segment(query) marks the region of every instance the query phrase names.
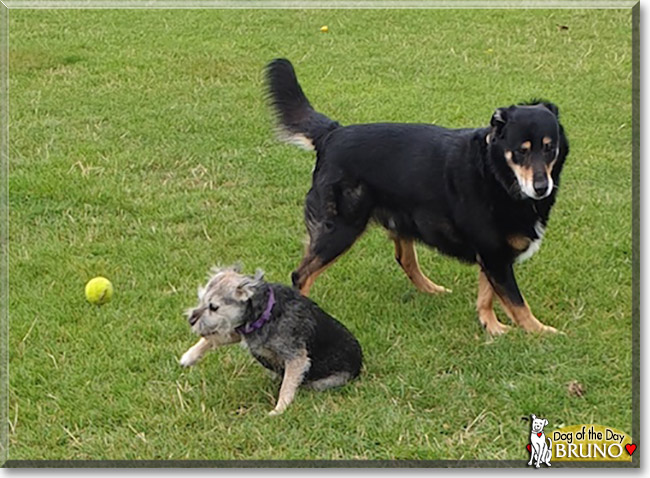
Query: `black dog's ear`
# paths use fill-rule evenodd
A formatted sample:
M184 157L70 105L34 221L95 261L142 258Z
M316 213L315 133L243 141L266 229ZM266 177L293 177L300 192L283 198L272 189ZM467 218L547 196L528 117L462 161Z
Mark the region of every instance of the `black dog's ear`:
M555 118L559 118L559 111L558 107L554 104L549 102L542 102L542 105L548 109L550 111L557 117Z
M497 108L492 116L490 124L494 128L497 135L500 135L502 130L505 125L507 121L507 110L504 108Z

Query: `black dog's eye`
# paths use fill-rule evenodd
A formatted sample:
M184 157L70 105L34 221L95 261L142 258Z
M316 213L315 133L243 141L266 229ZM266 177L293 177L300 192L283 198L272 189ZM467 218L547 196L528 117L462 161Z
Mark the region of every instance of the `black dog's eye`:
M519 148L518 152L522 155L526 155L527 154L529 150L526 148Z
M550 152L552 149L552 144L550 143L545 143L543 146L543 151L546 152Z
M524 162L525 158L525 151L522 149L516 149L512 155L511 156L511 161L515 164L521 164Z
M219 306L211 303L209 305L209 310L213 312L216 312L219 308Z

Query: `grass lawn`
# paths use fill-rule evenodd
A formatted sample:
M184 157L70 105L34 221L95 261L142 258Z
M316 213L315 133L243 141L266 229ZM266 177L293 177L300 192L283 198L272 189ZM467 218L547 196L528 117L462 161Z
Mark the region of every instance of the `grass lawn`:
M12 10L10 14L10 279L10 460L56 459L527 459L529 423L521 419L533 413L549 419L549 431L563 425L598 423L632 433L631 269L631 10L231 10ZM263 66L278 55L291 59L314 107L345 124L378 121L431 122L450 127L485 126L495 108L541 96L558 104L571 145L558 200L540 253L517 269L520 286L537 317L566 334L540 337L515 329L493 341L480 329L475 312L477 270L420 246L422 270L454 293L443 297L418 294L393 259L393 245L376 226L315 283L311 297L355 332L365 351L365 369L358 382L323 394L303 389L283 417L268 417L279 387L245 351L235 346L214 352L195 368L182 370L176 360L196 340L181 313L195 302L196 288L212 265L242 261L248 273L263 267L269 280L285 282L303 254L302 202L310 183L314 155L276 141L263 92ZM112 303L97 309L84 301L84 283L98 274L111 278L116 290ZM586 388L584 397L569 396L567 384L575 379Z

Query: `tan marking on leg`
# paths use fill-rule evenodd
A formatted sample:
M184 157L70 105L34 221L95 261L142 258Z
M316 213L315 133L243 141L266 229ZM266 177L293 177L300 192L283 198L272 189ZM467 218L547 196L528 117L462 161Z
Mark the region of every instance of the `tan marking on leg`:
M523 251L527 249L531 243L531 239L525 236L514 235L507 237L507 241L512 248L516 251Z
M309 275L306 279L303 285L300 289L301 295L308 297L310 290L318 276L333 264L333 261L321 267Z
M309 282L309 277L321 268L322 264L319 258L311 254L307 248L300 264L294 273L298 276L297 280L294 284L298 286L302 295L308 296L309 290L314 281Z
M499 335L505 333L510 328L498 320L493 309L493 303L494 291L487 277L483 271L479 270L478 292L477 301L477 309L479 320L487 332L491 335Z
M451 290L436 284L423 274L419 266L414 241L405 239L394 238L395 248L395 258L402 268L408 277L418 290L428 293L436 294L439 293L451 292Z
M527 332L558 332L554 327L543 325L532 313L529 306L525 300L523 305L514 305L507 297L496 294L502 307L510 319L516 324L520 326Z
M212 335L208 337L201 337L198 342L185 352L179 362L181 366L188 367L194 365L202 358L205 353L214 348L224 345L235 343L241 341L241 336L234 332L226 335Z
M320 267L320 262L317 257L311 254L311 237L307 234L302 260L296 271L299 277L298 283L302 283L300 286L301 295L307 296L310 288L313 283L313 279L307 286L307 279L312 273Z
M285 367L283 379L279 394L278 401L275 408L268 414L272 416L278 415L284 412L289 405L293 401L297 389L302 382L304 376L310 366L310 362L306 350L303 350L297 357L285 362Z
M308 269L311 270L304 280L303 284L300 288L300 292L303 296L307 297L317 277L335 263L339 256L325 265L321 265L315 271L313 266ZM318 260L313 262L313 264L321 264L320 259L316 258Z
M324 265L319 257L311 254L310 249L311 244L308 241L305 248L303 259L297 270L299 277L300 291L301 295L307 297L317 277L335 262L339 257L338 255L335 259Z
M306 297L309 295L310 290L318 276L335 263L342 254L325 264L323 264L320 258L316 256L309 256L309 252L306 252L306 256L298 269L299 277L301 278L302 284L300 287L300 294Z

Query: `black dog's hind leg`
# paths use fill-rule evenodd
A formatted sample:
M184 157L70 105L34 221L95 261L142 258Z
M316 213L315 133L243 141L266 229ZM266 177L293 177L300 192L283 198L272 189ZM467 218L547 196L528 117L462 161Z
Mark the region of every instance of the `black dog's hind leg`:
M533 315L527 303L521 294L515 279L512 263L495 260L485 261L482 256L479 261L491 284L503 309L511 320L528 332L558 332L555 328L543 324Z
M299 289L302 295L307 296L316 278L331 265L341 255L348 250L364 230L367 223L349 225L337 217L328 222L324 231L310 241L302 261L298 268L292 274L293 285Z
M308 296L311 288L316 278L330 266L334 262L334 258L329 263L324 263L323 260L311 252L310 253L309 248L299 266L292 274L292 282L294 287L298 288L303 296Z
M398 263L411 281L416 287L420 291L433 294L451 292L451 290L436 284L423 274L419 266L415 245L413 240L394 237L393 240L395 244L395 258Z
M307 296L316 278L325 270L341 255L348 250L365 229L370 216L370 208L367 200L358 189L351 189L343 190L337 197L335 188L331 188L323 193L313 189L308 193L305 206L305 220L309 235L309 242L300 265L292 274L293 285L299 289L302 295Z

